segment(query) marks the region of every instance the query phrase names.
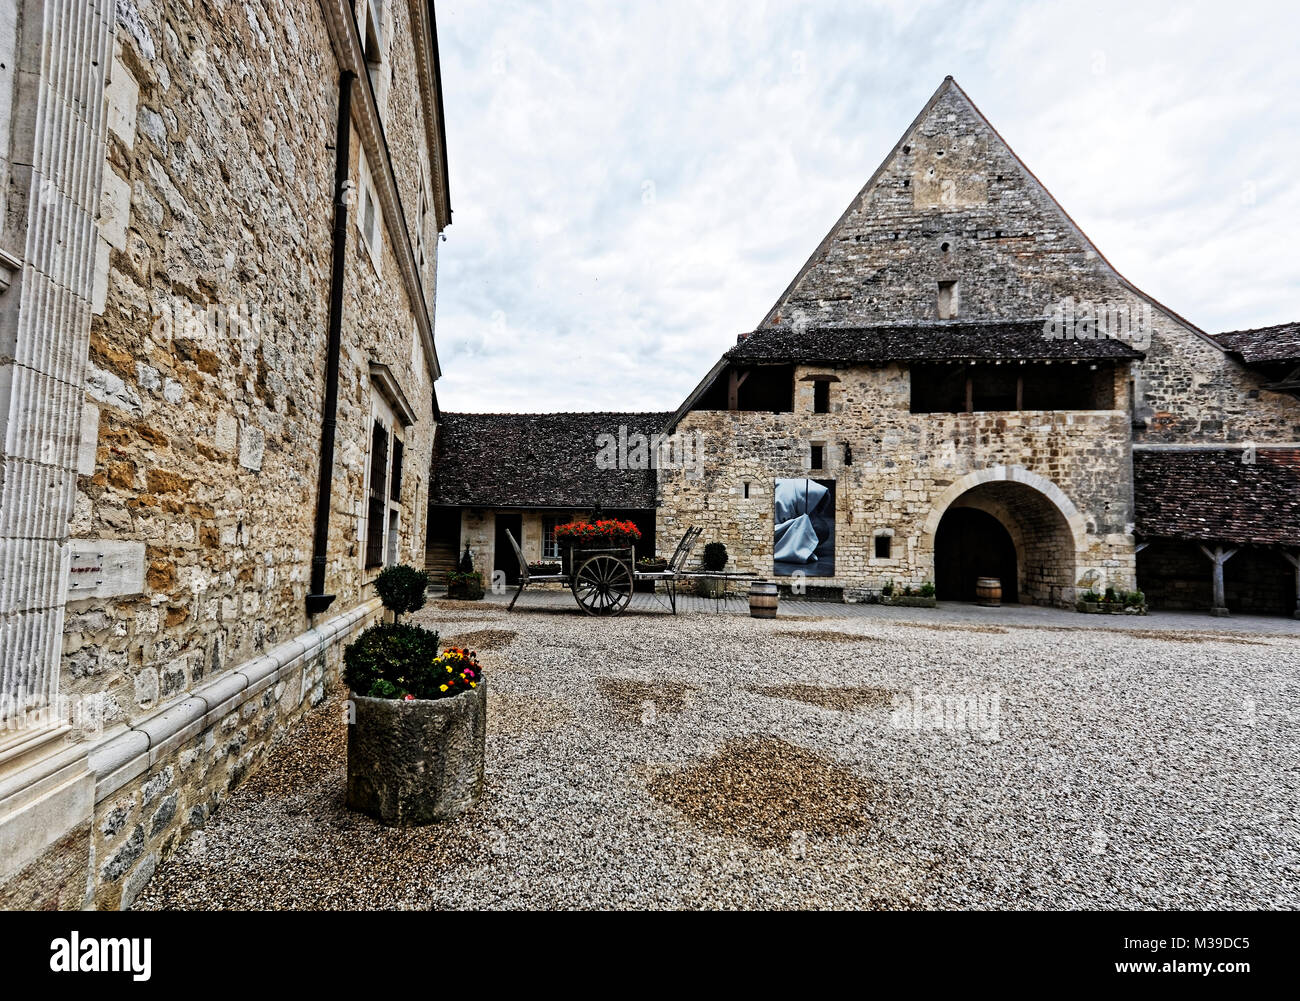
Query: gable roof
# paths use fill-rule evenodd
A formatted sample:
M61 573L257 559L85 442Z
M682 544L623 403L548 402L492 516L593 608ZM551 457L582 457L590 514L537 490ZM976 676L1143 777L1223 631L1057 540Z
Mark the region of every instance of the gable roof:
M1067 339L1046 336L1042 318L1016 321L938 322L907 324L886 324L857 327L810 327L800 330L786 326L757 330L724 356L734 362L770 363L877 364L889 362L1106 360L1132 360L1143 356L1129 344L1113 338Z
M508 508L591 508L597 505L609 510L654 508L656 501L656 473L654 469L600 469L597 463L598 436L606 434L652 435L660 432L669 413L591 412L587 413L513 414L444 413L438 427L429 500L432 505Z
M782 310L808 274L824 260L839 235L854 214L870 197L888 168L893 164L909 139L926 120L941 100L950 96L962 102L1009 156L1028 184L1045 198L1059 218L1086 251L1094 255L1111 277L1131 293L1157 308L1206 342L1221 350L1220 344L1203 330L1134 285L1115 268L988 120L952 76L948 74L862 188L841 215L759 324L759 329L782 322Z
M1215 339L1225 350L1239 357L1247 365L1280 363L1285 364L1300 364L1300 322L1292 322L1265 327L1226 332L1215 335Z
M1238 544L1300 546L1300 448L1260 448L1254 453L1254 463L1244 463L1242 449L1171 448L1133 450L1136 510L1135 534L1144 539L1159 538Z

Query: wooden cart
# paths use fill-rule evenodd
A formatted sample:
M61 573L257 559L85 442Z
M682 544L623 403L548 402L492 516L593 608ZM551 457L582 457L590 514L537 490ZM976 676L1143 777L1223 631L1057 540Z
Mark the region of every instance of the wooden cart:
M665 583L672 613L676 613L677 584L680 579L694 575L684 573L683 568L703 529L693 526L688 528L665 569L651 572L637 571L635 546L570 546L566 572L553 575L532 575L518 543L511 532L506 532L520 565L520 582L507 609L512 609L525 588L531 583L560 583L570 588L579 606L589 615L619 615L629 606L636 581L655 581Z

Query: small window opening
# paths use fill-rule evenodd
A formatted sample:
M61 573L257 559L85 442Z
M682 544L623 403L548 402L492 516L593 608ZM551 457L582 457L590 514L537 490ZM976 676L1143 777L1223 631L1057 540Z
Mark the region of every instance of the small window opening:
M853 456L851 444L845 442L844 449L844 466L850 466L853 462Z
M958 316L959 304L959 290L957 281L938 281L937 311L939 319L953 319Z
M829 397L830 383L826 380L819 380L814 383L814 413L829 413L830 408L829 403Z
M889 559L891 556L891 543L892 537L887 535L877 535L875 538L875 558L880 559Z
M811 448L811 455L810 466L814 469L819 469L823 468L824 454L824 446L820 445L813 445Z
M750 484L747 480L743 484L743 495L744 499L749 499L750 495Z

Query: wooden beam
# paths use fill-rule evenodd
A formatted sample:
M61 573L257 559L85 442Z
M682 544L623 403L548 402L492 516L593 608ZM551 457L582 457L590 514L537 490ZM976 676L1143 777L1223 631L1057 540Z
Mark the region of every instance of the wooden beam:
M1293 614L1295 618L1300 619L1300 550L1295 554L1290 553L1283 550L1282 554L1295 569L1296 599L1296 607Z
M739 409L738 402L738 392L740 387L748 377L750 371L741 372L734 368L729 370L728 405L728 410L735 411Z
M1224 574L1224 564L1238 552L1236 548L1225 549L1221 546L1217 546L1213 551L1203 545L1198 546L1205 556L1213 562L1213 603L1210 614L1217 617L1225 617L1230 614L1225 603Z

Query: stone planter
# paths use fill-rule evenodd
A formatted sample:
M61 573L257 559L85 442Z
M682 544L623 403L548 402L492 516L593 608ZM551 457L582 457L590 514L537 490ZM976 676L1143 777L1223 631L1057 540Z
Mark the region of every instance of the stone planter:
M475 575L474 577L448 583L447 598L458 600L481 600L484 596L484 590L481 576Z
M893 596L882 597L882 603L891 606L906 607L937 608L937 599L933 597L895 595Z
M387 825L422 825L454 817L477 803L483 793L487 687L486 680L472 690L447 699L406 701L353 696L355 720L348 727L347 777L346 806L373 817Z
M703 597L720 598L725 596L727 582L725 578L717 577L700 577L695 580L697 594Z
M1091 614L1116 614L1147 615L1147 605L1135 606L1124 606L1118 603L1089 602L1080 600L1076 602L1076 610L1082 613Z

